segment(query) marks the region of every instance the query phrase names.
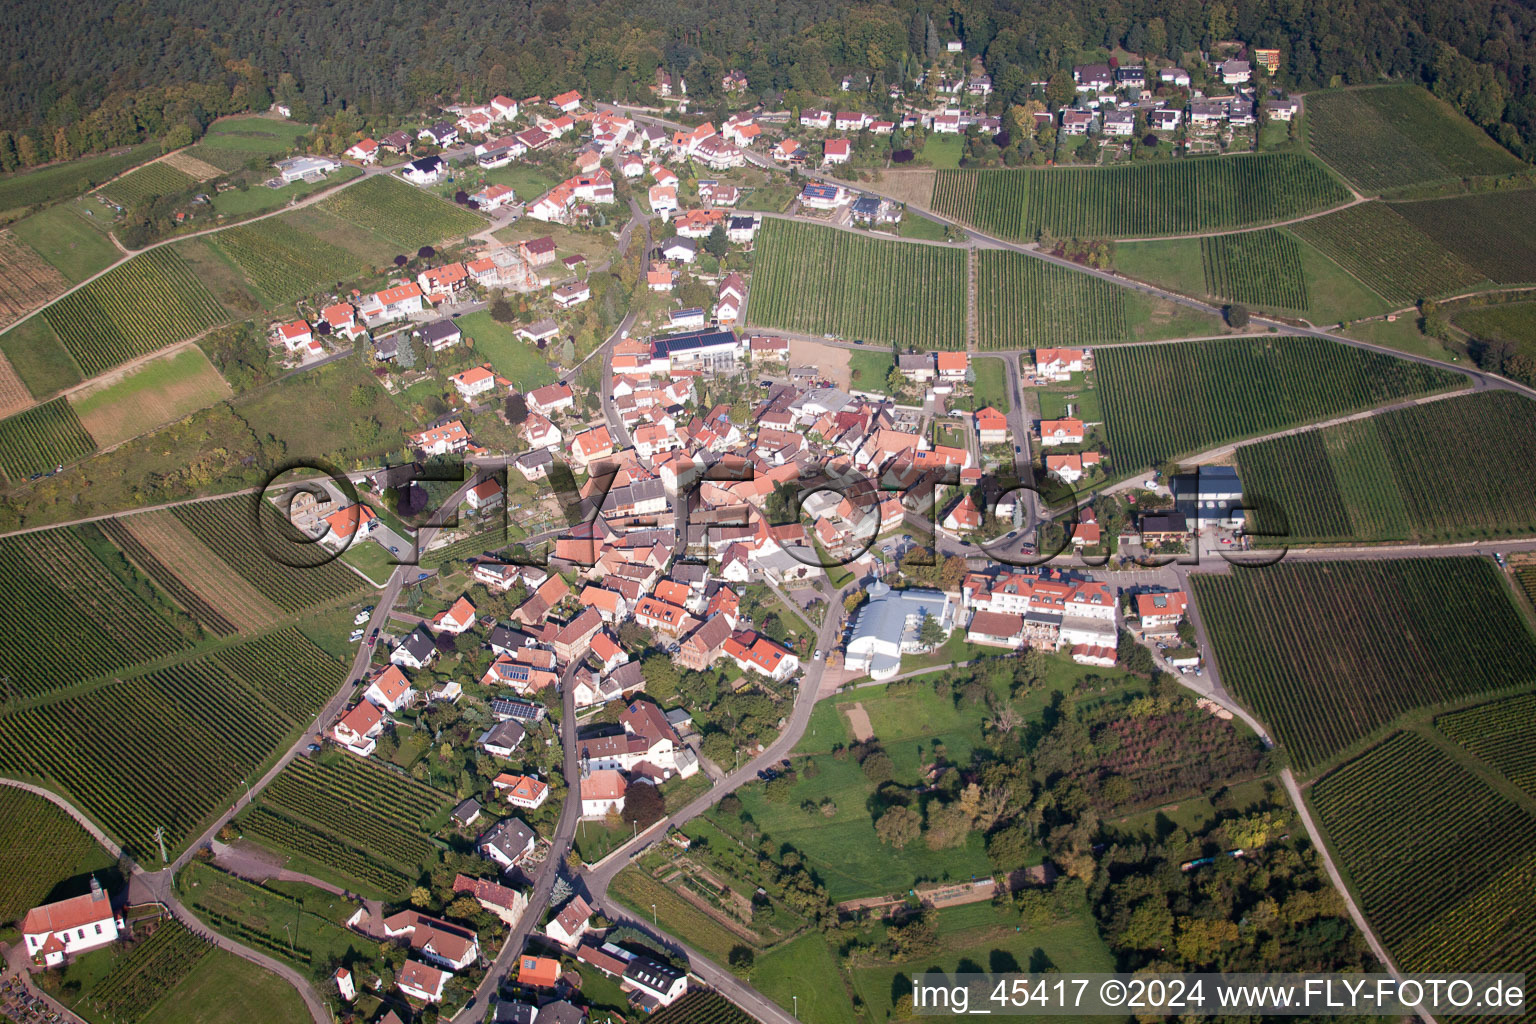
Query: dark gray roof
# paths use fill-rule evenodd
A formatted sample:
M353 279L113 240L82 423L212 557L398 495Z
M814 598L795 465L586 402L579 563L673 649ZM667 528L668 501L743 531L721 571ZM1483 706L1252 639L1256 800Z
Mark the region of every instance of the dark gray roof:
M519 819L514 817L502 820L480 837L479 844L494 846L512 859L522 855L536 838L534 831Z
M492 627L487 637L488 645L499 652L508 652L525 647L532 638L526 633L499 624Z
M433 173L440 169L443 165L443 161L437 156L429 156L413 161L410 166L414 169L423 173Z
M542 448L521 455L514 461L519 465L530 469L553 463L553 455L548 449Z
M537 1024L580 1024L587 1019L586 1010L565 1000L560 1000L546 1004L538 1009Z
M651 339L651 350L653 357L664 357L676 352L683 352L725 345L735 345L737 341L735 333L730 330L713 330L707 329L659 337Z
M423 339L429 343L461 335L459 329L452 320L439 320L426 325L423 329Z
M538 1009L530 1004L512 1001L502 1001L497 1004L494 1019L496 1024L533 1024L540 1016Z
M468 798L457 805L452 813L453 818L457 821L467 823L479 814L482 809L480 804L475 798Z
M432 636L425 626L418 625L400 646L419 662L424 662L435 648L435 642Z
M640 984L655 991L664 992L679 979L685 977L685 972L672 966L645 956L636 956L628 965L624 972L624 978L634 983Z
M500 722L480 736L480 743L484 745L488 744L507 749L515 749L527 733L524 727L515 720L506 720Z

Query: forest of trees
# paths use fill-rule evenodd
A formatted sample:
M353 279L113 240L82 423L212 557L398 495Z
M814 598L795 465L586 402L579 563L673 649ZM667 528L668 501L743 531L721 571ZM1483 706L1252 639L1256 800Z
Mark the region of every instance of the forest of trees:
M1031 84L1109 46L1173 58L1223 39L1282 49L1281 84L1301 88L1368 82L1384 75L1428 84L1523 157L1536 154L1536 11L1513 0L1301 0L1280 6L1259 0L1111 0L1091 5L1066 0L857 3L846 0L750 0L724 5L695 0L579 0L501 5L491 13L476 4L410 5L382 0L256 0L244 4L137 0L107 6L83 0L51 0L16 7L0 29L8 59L0 78L0 169L7 170L155 137L177 146L194 140L214 116L285 102L300 120L317 120L345 109L369 118L502 93L519 97L576 88L602 97L643 98L658 66L686 76L691 96L707 109L718 100L722 73L739 67L758 96L826 95L844 70L870 71L872 96L938 52L941 38L959 36L994 75L996 108L1027 99Z

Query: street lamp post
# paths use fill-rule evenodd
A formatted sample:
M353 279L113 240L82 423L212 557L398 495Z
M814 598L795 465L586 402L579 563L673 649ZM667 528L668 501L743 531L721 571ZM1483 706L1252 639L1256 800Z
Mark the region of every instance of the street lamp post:
M657 919L656 904L654 903L652 904L653 914L653 926L660 928Z
M798 1018L798 996L793 994L792 995L794 1010L794 1015L797 1020Z

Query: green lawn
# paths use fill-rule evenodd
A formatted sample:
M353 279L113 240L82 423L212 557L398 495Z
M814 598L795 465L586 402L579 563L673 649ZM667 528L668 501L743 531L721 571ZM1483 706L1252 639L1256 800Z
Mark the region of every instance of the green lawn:
M834 956L823 934L813 931L757 959L750 978L752 986L786 1009L798 1011L799 1019L817 1024L857 1024L860 1018L856 1016Z
M42 398L79 382L81 378L80 372L43 316L37 315L0 335L0 349L34 397Z
M492 319L487 310L463 316L458 322L461 331L474 342L474 351L492 364L496 371L513 382L519 391L526 392L555 381L556 376L542 353L536 346L514 336L514 326L499 323Z
M58 270L71 283L78 283L103 269L123 256L104 233L111 227L109 209L93 200L81 200L56 205L12 225L11 230Z
M610 829L603 821L582 821L578 826L574 844L578 853L587 864L595 864L624 842L632 838L633 828L629 825L621 825Z
M215 948L197 968L162 1000L139 1024L226 1024L237 1020L245 1024L292 1024L309 1018L308 1010L297 991L283 979L232 954Z
M237 219L280 208L295 200L359 177L363 172L355 167L343 166L316 182L297 182L277 189L269 188L264 184L255 184L244 190L235 189L219 193L213 197L213 206L216 212L228 218Z
M1006 368L1001 357L978 357L971 360L975 378L973 389L976 408L993 407L1006 414L1011 411L1012 406L1007 387L1007 379Z
M87 392L83 389L72 394L70 400L75 412L100 446L108 446L138 435L207 407L229 395L230 387L195 344L170 355L150 359L111 385Z
M1205 286L1199 238L1180 238L1167 240L1118 242L1114 248L1114 264L1117 271L1129 277L1156 284L1167 289L1193 296L1205 296Z
M342 560L360 571L371 580L381 586L385 585L396 566L392 560L393 556L381 545L370 540L351 544L341 557Z
M294 147L297 139L312 132L312 126L304 123L259 115L250 115L221 119L210 126L199 144L220 149L239 150L255 154L278 153Z
M1374 320L1351 325L1344 331L1348 336L1403 352L1454 362L1466 362L1465 356L1456 350L1449 348L1439 340L1424 334L1418 329L1416 317L1410 314L1397 317L1397 321Z
M770 184L765 186L746 189L736 208L745 211L782 212L799 192L791 185Z
M1036 928L1023 924L1016 913L984 902L939 910L940 948L937 952L909 961L852 968L852 984L866 1005L866 1020L877 1022L889 1021L895 1000L910 991L914 978L929 969L950 972L1037 973L1054 969L1066 972L1112 972L1115 966L1113 956L1099 935L1089 907L1084 905L1071 916Z
M1294 233L1288 232L1300 243L1303 269L1309 298L1308 318L1315 324L1324 325L1380 314L1389 310L1392 305L1319 250Z
M1529 357L1536 355L1536 303L1524 302L1474 308L1455 313L1452 318L1454 323L1480 340L1505 343Z
M849 362L853 387L862 390L887 393L887 378L895 363L894 357L889 349L874 349L851 352Z
M909 210L903 217L898 226L898 235L903 238L919 240L944 241L947 237L946 225L918 215Z
M1072 415L1087 422L1103 422L1098 389L1085 387L1080 379L1083 374L1073 374L1079 379L1070 386L1041 389L1037 392L1042 419L1056 419L1066 417L1068 404L1073 406Z
M959 167L959 162L965 151L965 138L960 135L931 135L927 138L919 154L921 158L935 168L942 169L954 169Z
M531 202L562 180L555 171L531 164L514 162L508 166L484 171L484 180L491 184L501 184L512 186L517 202ZM471 175L477 172L470 170Z

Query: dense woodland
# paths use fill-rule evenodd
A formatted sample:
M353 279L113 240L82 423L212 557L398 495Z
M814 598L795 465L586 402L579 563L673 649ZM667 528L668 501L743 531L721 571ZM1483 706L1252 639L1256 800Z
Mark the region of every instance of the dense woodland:
M717 101L722 72L740 67L757 95L776 101L831 94L834 73L870 71L872 97L941 49L941 39L959 36L970 53L981 54L995 79L994 108L1025 100L1033 82L1114 47L1173 59L1228 38L1283 50L1280 84L1300 88L1369 82L1386 75L1428 84L1523 157L1536 156L1536 10L1512 0L1291 0L1110 0L1092 5L1059 0L854 3L843 0L750 0L724 5L695 0L578 0L558 4L424 5L375 0L256 0L241 4L164 0L130 0L110 6L83 0L52 0L15 6L0 31L8 61L0 76L0 169L8 170L155 137L177 146L191 141L218 115L287 102L297 118L318 120L345 110L373 119L455 100L553 93L571 86L601 97L643 98L658 66L686 76L691 97L710 107Z

